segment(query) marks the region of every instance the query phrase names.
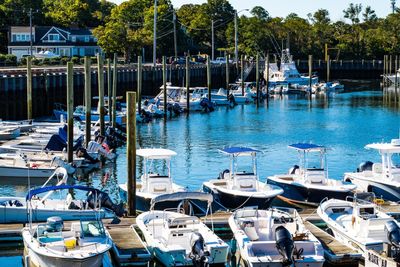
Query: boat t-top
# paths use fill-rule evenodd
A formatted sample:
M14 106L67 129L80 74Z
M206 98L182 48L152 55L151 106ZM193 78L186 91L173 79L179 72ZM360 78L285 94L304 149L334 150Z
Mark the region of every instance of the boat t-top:
M158 149L138 149L136 152L137 156L143 158L143 173L140 180L136 185L136 209L140 211L148 211L150 208L150 203L152 199L158 196L178 192L186 191L185 188L174 183L171 174L171 158L178 153L168 149L156 148ZM160 202L160 205L156 205L154 209L176 208L180 201L176 202ZM127 183L124 184L120 184L120 188L125 196L127 191Z
M264 183L259 181L257 173L257 166L256 155L259 151L251 148L241 147L230 147L219 150L224 154L230 156L230 169L227 169L220 173L219 177L203 183L203 191L213 194L217 201L223 206L228 209L236 209L248 206L256 206L259 208L268 208L275 197L283 193L283 191L280 187ZM244 157L251 158L251 168L247 170L244 170L243 165Z
M284 189L283 197L288 199L291 201L305 204L318 206L321 201L326 198L346 199L347 196L353 196L356 185L337 179L329 178L326 158L327 148L319 145L306 143L298 143L296 144L289 145L289 148L295 149L299 155L300 163L290 168L288 174L281 174L270 176L267 180L268 184L280 186ZM314 166L312 160L311 153L316 154L318 158L317 167Z
M367 192L373 192L376 196L388 201L400 201L400 167L395 165L393 158L394 155L400 153L400 139L394 139L389 143L375 143L369 144L364 148L377 150L381 156L382 161L374 163L369 161L362 163L357 170L357 172L351 172L345 173L344 179L357 185L360 190Z

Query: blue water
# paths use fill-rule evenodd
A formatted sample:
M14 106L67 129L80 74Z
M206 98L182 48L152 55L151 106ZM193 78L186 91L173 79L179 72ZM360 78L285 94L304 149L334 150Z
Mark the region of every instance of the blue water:
M344 172L354 171L360 162L368 160L375 161L380 160L378 153L364 149L365 145L372 142L388 141L399 136L400 123L398 109L392 100L388 100L375 84L369 83L362 85L362 90L333 95L313 97L311 101L304 97L291 96L277 97L270 100L268 108L265 102L258 107L253 104L233 108L221 107L211 113L197 113L170 118L165 122L161 120L137 126L138 148L168 148L176 151L178 155L172 159L172 174L176 183L198 190L203 182L216 177L220 171L229 167L229 159L217 150L227 146L249 146L262 151L258 158L258 171L260 179L264 182L267 176L280 173L286 173L291 166L298 164L299 158L296 152L286 147L290 144L300 142L309 142L327 146L332 149L328 151L328 162L329 176L341 179ZM119 156L115 165L107 165L103 170L85 177L79 177L78 183L89 184L109 192L115 200L119 200L117 185L126 182L126 159L125 148L118 149ZM25 195L27 186L0 185L0 195ZM0 258L0 262L12 262L20 266L20 258L14 262L15 257ZM353 83L349 89L358 89L359 85ZM138 178L141 171L140 160L138 163Z

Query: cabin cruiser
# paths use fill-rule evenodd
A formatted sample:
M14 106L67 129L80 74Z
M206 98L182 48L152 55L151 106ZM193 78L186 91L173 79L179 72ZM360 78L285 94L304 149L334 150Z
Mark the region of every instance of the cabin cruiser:
M235 211L230 217L228 221L235 238L242 259L248 267L259 266L299 266L322 267L324 262L324 251L322 245L314 235L305 228L301 218L295 209L289 208L271 208L267 210L261 210L254 207L247 207Z
M260 151L251 148L241 147L230 147L219 150L224 154L230 156L230 169L227 169L220 173L219 177L203 183L203 191L212 194L219 203L224 207L231 210L243 207L252 206L256 206L259 208L268 208L275 197L283 193L283 191L280 187L263 183L258 179L257 170L256 154ZM244 157L251 158L252 165L250 170L238 169L243 168L243 164L240 160L244 161Z
M294 165L287 174L281 174L270 176L266 179L268 184L279 186L284 190L282 196L289 199L290 201L317 206L325 197L345 200L347 196L352 196L356 188L356 185L337 179L329 178L326 157L327 147L314 144L302 143L293 144L288 146L297 151L300 159L299 165ZM311 167L313 158L311 154L317 154L318 159L316 167Z
M388 237L387 230L393 226L397 226L395 229L400 236L400 231L397 222L389 215L379 209L379 206L369 200L374 200L375 196L371 193L361 193L355 195L353 201L331 199L321 203L317 210L317 213L330 229L337 240L348 245L362 253L371 250L382 252L383 248L383 244L389 242Z
M227 262L227 258L229 251L229 246L222 240L210 229L197 217L185 213L184 209L178 208L173 211L167 210L162 211L153 209L154 205L159 202L169 201L170 202L180 201L182 202L190 199L194 199L207 202L207 209L212 217L211 204L213 200L212 195L199 192L178 192L173 194L157 196L151 200L151 210L141 214L136 218L136 222L150 248L149 249L164 266L205 266L219 264L223 266Z
M264 78L269 81L269 86L273 86L281 84L290 84L309 85L310 81L310 77L301 75L298 71L295 63L290 53L289 49L282 50L280 69L276 63L269 63L269 71L264 70ZM314 76L311 79L313 84L318 83L318 77ZM265 76L269 74L269 78Z
M114 204L106 193L95 189L82 186L74 186L66 185L68 176L65 169L59 167L40 188L30 190L25 198L21 197L7 196L0 197L0 223L25 223L30 220L34 222L41 222L52 216L58 216L65 220L89 219L102 218L114 218L115 215L122 216L124 212L121 205ZM73 190L89 192L89 195L84 199L73 199L72 194ZM56 177L58 181L56 186L48 186ZM59 190L65 190L62 192L72 191L64 194ZM26 211L31 208L29 216Z
M178 192L186 191L185 188L174 183L171 174L171 157L178 155L174 151L167 149L158 149L138 149L135 154L143 159L143 165L144 169L140 181L137 181L136 186L136 209L140 211L149 211L151 200L158 196ZM176 208L180 202L179 200L175 202L161 202L156 205L155 209L163 210L167 208ZM127 187L127 183L119 185L122 195L126 200ZM166 168L162 169L164 165ZM159 168L161 172L158 172Z
M69 228L65 227L62 218L55 216L53 217L48 217L46 223L39 224L34 226L30 225L22 230L22 236L24 244L25 262L27 266L58 266L63 267L86 266L103 266L103 257L112 247L113 243L111 238L105 229L101 220L97 218L90 220L86 220L82 218L75 218L81 220L72 222Z
M344 89L344 85L340 84L340 82L338 81L332 81L334 82L329 82L323 83L325 82L313 84L312 87L312 93L322 92L329 93L338 92L342 92Z
M393 157L396 154L400 153L400 139L394 139L389 143L375 143L369 144L364 148L377 150L382 157L382 162L375 162L375 163L368 161L361 164L360 165L356 172L351 172L345 173L344 177L345 181L349 181L357 185L360 190L367 192L373 192L376 196L385 200L398 202L400 199L400 167L395 165Z

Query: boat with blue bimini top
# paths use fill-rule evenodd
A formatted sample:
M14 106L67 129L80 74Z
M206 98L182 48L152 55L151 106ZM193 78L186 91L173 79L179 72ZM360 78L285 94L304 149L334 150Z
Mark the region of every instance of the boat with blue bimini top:
M360 165L356 172L351 172L345 173L344 179L357 185L360 190L367 192L373 192L376 196L388 201L393 201L397 202L400 201L400 167L396 165L394 156L400 153L400 139L392 139L390 143L373 143L365 146L366 149L374 149L381 155L382 161L373 163L374 162L368 161L360 164Z
M214 233L213 224L211 229L206 226L199 218L182 208L171 210L154 210L153 208L157 203L167 201L179 201L183 202L189 200L203 201L207 203L207 209L206 214L212 222L212 211L211 204L214 200L212 195L200 192L178 192L173 194L157 196L151 200L151 210L140 214L136 219L137 226L141 231L153 255L165 266L212 266L214 265L225 266L229 251L229 246L220 238Z
M233 210L243 207L252 206L256 206L261 209L268 208L275 197L283 193L283 191L280 187L261 182L258 177L256 155L260 151L252 148L240 147L230 147L219 150L220 152L230 157L230 169L227 169L221 172L218 178L203 183L203 191L212 194L217 202L227 209ZM246 158L251 158L251 165L247 167L245 171L243 166Z
M299 165L295 165L289 170L288 174L281 174L270 176L266 179L268 184L279 186L284 190L282 196L293 202L316 206L325 198L346 199L347 196L352 196L357 186L351 183L337 179L329 178L326 158L327 148L319 145L306 143L299 143L290 145L288 147L294 149L298 152L300 161ZM317 154L318 168L311 165L313 163L311 153Z
M305 226L300 216L296 210L292 208L270 208L266 210L261 210L254 207L247 207L235 211L230 217L228 221L235 238L240 255L246 266L252 267L256 267L272 266L276 267L287 266L300 266L319 267L323 266L324 261L324 251L320 242Z

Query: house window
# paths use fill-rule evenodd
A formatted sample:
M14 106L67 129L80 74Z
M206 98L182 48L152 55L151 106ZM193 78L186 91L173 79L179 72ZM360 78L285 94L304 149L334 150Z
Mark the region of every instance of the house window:
M15 42L23 42L30 41L30 34L12 34L12 41Z
M71 39L72 42L76 42L76 36L72 36Z
M85 42L89 42L90 38L89 36L85 36Z
M48 41L52 42L56 42L59 41L60 37L59 34L48 34Z

